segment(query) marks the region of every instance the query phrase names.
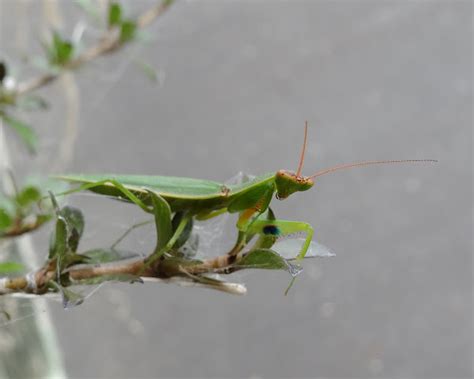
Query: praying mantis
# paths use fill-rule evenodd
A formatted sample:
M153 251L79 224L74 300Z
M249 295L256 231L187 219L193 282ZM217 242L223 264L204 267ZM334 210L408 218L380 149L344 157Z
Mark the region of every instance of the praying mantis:
M296 257L296 261L302 260L306 255L314 234L313 227L306 222L276 219L270 208L270 203L274 197L282 201L295 193L307 191L313 187L317 178L337 171L372 165L426 162L438 162L432 159L386 160L366 161L335 166L317 172L309 176L303 176L302 171L307 143L308 124L306 121L304 131L304 138L296 172L288 170L280 170L258 176L248 182L232 185L227 185L213 181L179 177L99 174L95 175L62 175L57 178L80 186L63 194L86 190L134 203L146 212L155 214L155 221L159 240L151 259L166 258L177 244L188 237L194 219L201 220L212 218L227 212L239 214L236 225L238 234L235 244L226 256L225 262L218 262L220 266L231 265L240 259L244 248L254 236L260 236L251 249L269 249L278 238L293 234L304 233L306 237Z

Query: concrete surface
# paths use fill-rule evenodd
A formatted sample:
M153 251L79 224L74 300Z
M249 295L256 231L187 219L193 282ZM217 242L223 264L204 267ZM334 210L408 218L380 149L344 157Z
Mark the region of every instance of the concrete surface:
M337 257L308 263L289 296L282 295L289 278L283 273L255 271L242 276L250 292L244 297L164 285L108 285L78 308L66 311L53 302L52 309L70 378L225 377L302 377L467 378L473 376L472 281L472 1L209 1L180 1L150 30L151 42L96 63L77 74L75 84L58 84L42 92L54 102L51 112L30 116L44 136L39 157L31 161L19 150L15 160L19 170L46 173L54 171L135 173L186 176L223 181L241 171L257 174L282 168L296 168L305 119L311 123L305 173L341 163L369 159L439 158L438 165L412 165L357 169L320 178L313 190L274 205L279 217L310 222L316 229L315 239L333 248ZM132 219L141 219L127 207L88 196L80 200L90 221L86 246L108 244ZM150 84L133 62L139 59L150 63L159 70L160 85ZM74 146L64 150L64 140L74 137L74 125L67 128L66 116L73 102L80 107ZM8 59L16 57L15 39L2 32L2 47ZM65 20L84 19L69 2L58 2ZM28 19L30 45L36 50L41 21ZM14 31L16 20L3 14L2 29ZM152 2L128 1L130 11L137 12ZM2 13L16 7L11 0L1 0ZM41 14L39 6L28 4L30 14ZM70 102L76 84L79 101ZM65 30L70 32L75 24L65 21ZM47 239L38 234L38 247Z

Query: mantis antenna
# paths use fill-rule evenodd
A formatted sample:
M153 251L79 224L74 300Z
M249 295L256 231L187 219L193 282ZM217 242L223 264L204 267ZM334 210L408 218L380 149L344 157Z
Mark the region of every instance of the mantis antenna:
M307 142L307 135L308 125L308 121L305 121L304 141L303 144L298 167L296 174L297 177L300 177L303 165L305 153Z
M366 161L348 164L344 164L336 166L326 169L320 171L309 177L309 178L313 179L320 176L337 171L357 167L361 167L371 165L387 164L410 163L417 163L430 162L435 163L439 161L431 159L418 159L420 160L412 159L409 160L382 160Z

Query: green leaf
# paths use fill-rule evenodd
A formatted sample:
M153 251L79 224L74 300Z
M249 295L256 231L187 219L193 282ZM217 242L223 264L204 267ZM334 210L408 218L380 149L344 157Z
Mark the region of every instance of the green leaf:
M155 253L161 250L168 242L172 236L171 210L169 204L160 196L154 192L148 191L148 193L151 198L153 207L153 211L155 218L155 224L158 237L157 244L155 249Z
M41 214L37 214L36 217L36 223L38 227L52 219L52 214L43 213Z
M38 139L36 133L31 127L24 123L5 114L3 114L2 117L7 124L16 131L21 140L24 142L28 149L32 153L36 153L36 148L38 143Z
M67 206L57 211L56 218L56 226L55 230L52 234L51 239L49 255L50 259L57 257L61 259L64 258L67 254L71 254L77 252L78 245L84 229L84 219L82 213L79 209ZM54 197L52 199L53 203L55 202ZM61 269L65 266L61 265Z
M84 299L84 297L80 294L74 292L62 286L54 281L50 281L49 284L55 289L62 294L63 306L66 309L74 307L83 303Z
M171 5L175 0L163 0L162 2L162 6L165 7L167 7Z
M108 19L108 23L109 27L116 26L121 24L122 14L121 5L115 2L112 2L109 7Z
M274 270L283 270L288 272L294 277L298 275L301 271L301 267L290 263L284 258L274 251L269 249L256 249L251 251L241 259L233 265L234 267L243 268L269 269Z
M27 111L44 110L48 109L50 107L49 106L48 102L41 97L36 95L30 95L26 96L23 96L19 98L17 102L17 106L22 109Z
M59 68L50 64L50 60L52 52L52 51L49 46L44 43L43 42L43 47L46 51L46 53L47 57L36 55L32 56L29 60L32 66L48 74L54 75L58 75L60 72Z
M16 212L16 205L12 198L1 193L0 194L0 208L10 215L14 215Z
M65 272L66 269L74 265L84 263L89 263L89 261L88 257L80 254L70 253L63 258L61 262L62 269L61 274Z
M66 220L68 227L68 238L67 243L69 251L76 252L78 248L80 237L81 239L84 229L84 218L82 213L79 209L72 207L66 206L61 209L61 214Z
M52 45L46 47L50 63L55 65L62 66L66 64L72 57L73 51L74 49L72 43L62 38L58 32L54 31L53 34Z
M57 258L61 258L65 256L67 251L67 241L68 235L66 222L63 217L57 215L55 230L51 235L51 239L49 255L49 259Z
M9 321L12 319L12 318L10 314L11 313L9 313L5 310L0 308L0 315L3 315L4 316L4 320L1 321ZM0 319L1 320L1 317Z
M15 273L21 271L22 271L26 268L21 264L16 262L0 262L0 274L6 274Z
M12 217L8 214L6 210L2 208L0 208L0 230L3 230L8 228L12 223Z
M23 188L20 193L17 194L15 198L16 203L21 207L25 207L31 204L40 200L42 196L38 188L37 188L33 186L28 186L24 188Z
M135 22L130 20L127 20L122 22L121 26L120 35L120 42L123 43L129 42L131 40L135 37L137 26Z
M158 77L157 72L153 66L146 62L139 60L135 62L137 65L150 81L156 83L160 82Z

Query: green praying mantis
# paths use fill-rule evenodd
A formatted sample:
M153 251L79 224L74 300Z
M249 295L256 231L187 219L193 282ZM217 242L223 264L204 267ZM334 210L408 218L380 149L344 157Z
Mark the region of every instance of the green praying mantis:
M85 190L134 203L148 213L154 213L159 242L151 257L153 261L159 258L164 259L171 254L173 248L188 237L193 220L205 220L226 213L238 213L237 227L238 235L234 247L227 253L225 261L220 261L219 266L231 265L242 257L244 248L255 235L259 237L251 249L265 248L269 249L280 237L303 232L306 236L295 261L303 260L308 250L314 233L312 226L306 222L275 219L269 205L274 197L280 200L286 199L294 193L306 191L313 187L316 178L341 170L372 165L424 162L438 162L432 159L394 160L386 160L366 161L340 165L319 171L309 176L302 175L302 171L307 143L308 125L306 121L304 131L304 138L298 165L296 172L285 170L280 170L258 176L248 182L232 185L226 185L214 181L177 177L126 175L63 175L56 178L80 185L64 194Z

